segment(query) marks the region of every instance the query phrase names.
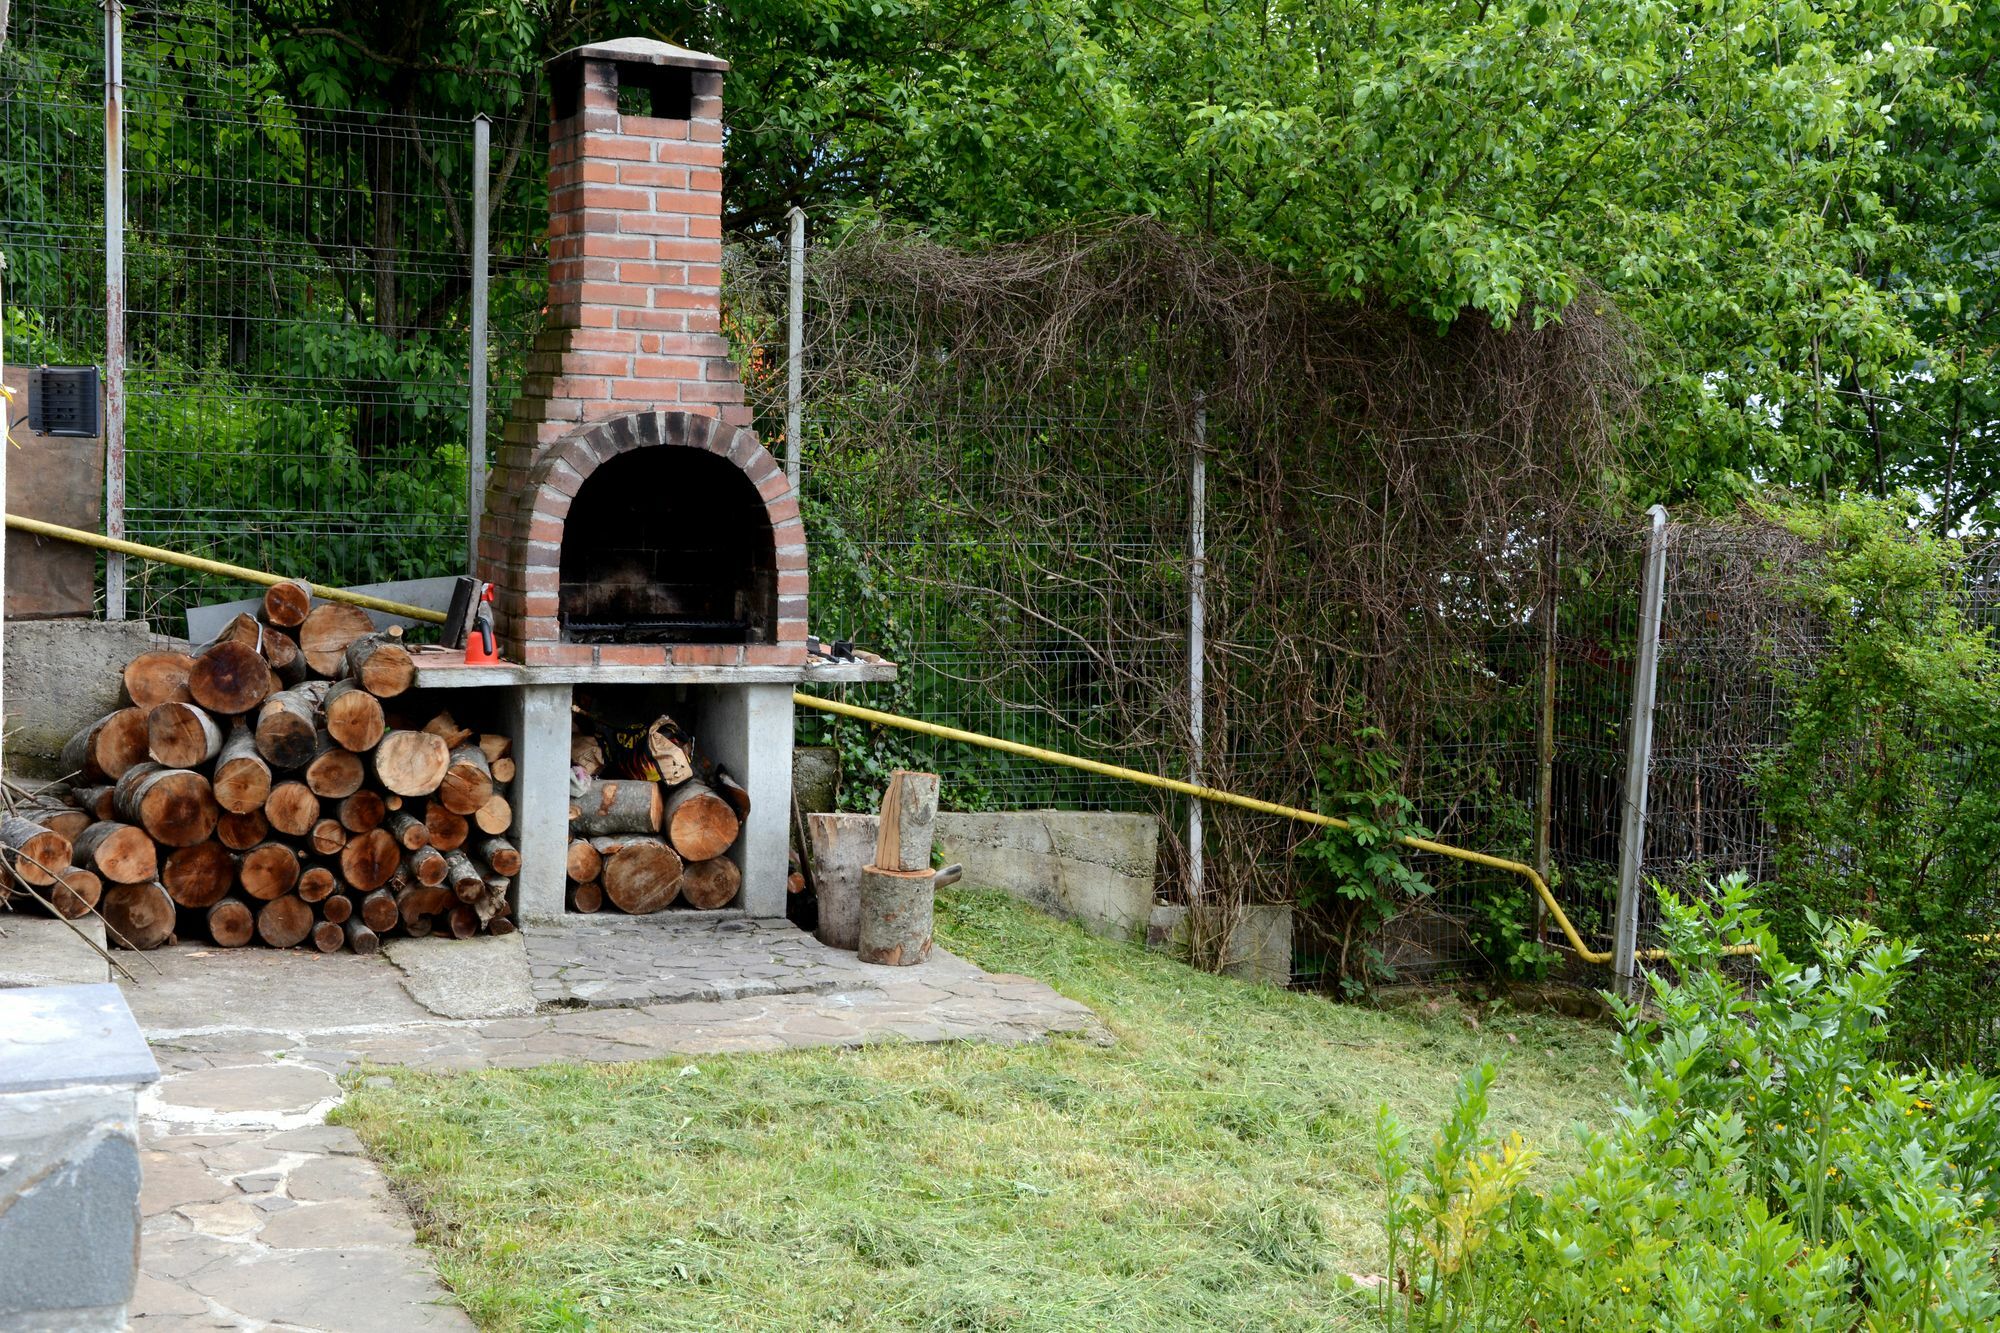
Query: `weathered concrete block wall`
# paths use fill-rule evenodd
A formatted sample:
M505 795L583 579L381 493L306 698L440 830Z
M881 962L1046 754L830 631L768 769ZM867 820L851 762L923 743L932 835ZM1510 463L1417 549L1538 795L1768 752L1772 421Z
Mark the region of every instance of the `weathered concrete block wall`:
M1143 938L1154 900L1159 831L1156 819L1148 815L1065 811L938 814L938 844L945 863L963 863L966 884L1000 889L1054 916L1078 922L1095 934L1132 941Z
M1292 977L1294 909L1285 904L1252 904L1242 907L1231 924L1228 940L1224 947L1221 972L1239 979L1283 987L1289 985ZM1147 947L1186 958L1190 952L1188 909L1185 905L1161 905L1153 908L1146 934Z
M85 619L56 619L40 621L8 621L5 628L5 717L8 769L32 777L60 777L58 758L62 747L76 732L124 704L121 671L132 658L152 648L182 643L153 633L145 621L109 622Z

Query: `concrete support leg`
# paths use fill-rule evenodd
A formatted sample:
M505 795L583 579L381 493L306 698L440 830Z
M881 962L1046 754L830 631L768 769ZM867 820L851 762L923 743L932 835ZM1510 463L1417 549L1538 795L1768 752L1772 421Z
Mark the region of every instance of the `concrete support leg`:
M751 811L733 854L744 873L739 907L755 917L784 917L786 909L789 840L791 755L793 740L792 685L748 685L714 691L704 713L702 747L746 787L750 795Z
M517 771L514 787L516 830L523 865L515 884L517 920L527 921L560 918L565 911L571 709L571 687L566 684L532 684L509 690L509 728L515 740Z

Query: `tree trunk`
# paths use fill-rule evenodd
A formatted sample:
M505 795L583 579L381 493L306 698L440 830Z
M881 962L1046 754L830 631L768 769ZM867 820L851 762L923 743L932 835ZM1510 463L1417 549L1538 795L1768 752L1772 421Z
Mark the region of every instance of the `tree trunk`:
M101 821L90 826L75 840L73 855L75 863L94 870L105 880L115 883L138 883L153 880L158 874L157 846L142 828L115 821Z
M156 650L140 654L127 664L122 674L127 696L135 707L147 712L161 704L171 702L193 702L187 682L195 660L189 654L168 650Z
M156 882L116 885L106 890L97 907L113 943L120 946L141 950L157 948L169 939L176 923L176 909L165 889Z
M169 847L187 847L211 838L221 813L208 778L193 770L165 768L150 762L133 766L119 781L114 796L114 808L122 821L141 826L155 841Z
M714 910L729 906L736 898L741 885L741 870L727 855L686 864L680 884L680 896L690 907L701 910Z
M504 756L498 759L490 760L490 772L496 786L510 784L514 781L517 771L516 761L510 756Z
M316 904L327 901L335 896L340 888L341 881L332 868L322 865L314 865L305 868L299 875L297 894L305 902Z
M304 768L303 779L314 794L328 800L340 801L360 790L366 775L364 762L360 756L333 743L331 736L321 732L317 752Z
M388 814L380 794L365 788L356 791L340 801L337 811L338 818L342 826L352 833L366 832L382 826Z
M567 853L566 864L567 878L574 882L593 882L597 880L602 866L602 857L588 840L578 839L570 842Z
M393 698L406 692L414 685L416 670L411 654L395 637L388 635L371 635L352 642L345 651L345 663L348 676L360 684L369 693L379 698Z
M706 785L692 780L683 784L667 797L664 804L664 822L668 837L676 851L687 861L709 860L727 851L740 833L740 821L733 807Z
M317 676L335 679L345 670L345 652L355 640L373 632L373 624L364 610L344 603L323 602L308 613L300 627L298 640L310 670Z
M430 845L442 851L448 851L462 846L469 836L469 826L465 818L446 809L434 800L427 803L425 819Z
M506 797L496 792L474 814L473 823L483 832L496 835L505 833L511 829L514 819L513 805Z
M195 768L218 756L224 740L224 733L220 725L203 709L191 703L169 702L155 706L148 715L148 753L153 761L172 768Z
M292 891L301 879L300 863L294 849L281 843L272 842L253 848L241 856L238 868L238 879L245 893L259 901L270 901Z
M601 886L593 881L572 882L569 886L569 907L571 911L588 914L595 913L601 910L603 902L603 892Z
M340 924L351 918L354 911L354 900L344 893L335 892L326 897L319 905L322 916L325 920Z
M264 810L271 827L281 833L296 837L304 837L319 817L319 799L303 782L289 781L275 785L266 801Z
M148 733L148 710L132 706L104 716L71 738L64 746L59 763L66 773L79 774L85 782L114 782L133 766L147 759Z
M386 731L385 714L379 699L352 680L341 680L327 688L321 705L326 729L337 743L348 750L360 753L370 751L379 743Z
M665 909L675 901L683 871L683 860L665 840L657 836L598 837L591 841L604 860L599 879L605 897L622 910L632 914L646 914Z
M450 751L448 769L436 791L436 798L454 813L465 816L474 815L493 795L493 785L487 760L477 746L466 745Z
M270 696L260 707L255 724L256 750L277 770L294 770L309 762L316 752L319 736L318 711L328 691L323 682L311 682Z
M404 866L413 881L425 887L434 887L444 883L449 870L445 855L433 847L428 845L408 852L404 857Z
M304 623L311 608L312 595L310 585L306 581L294 579L268 587L263 600L263 619L267 624L288 629L295 629Z
M407 812L399 811L387 816L384 826L404 849L412 851L430 846L430 830L424 821Z
M364 923L372 930L380 935L395 928L400 921L401 915L396 895L385 889L379 889L367 894L361 902L359 914Z
M488 836L480 840L473 849L476 853L492 870L501 875L511 877L519 873L521 862L520 854L513 844L498 836Z
M658 833L662 826L664 804L657 784L645 780L591 780L580 795L572 798L570 824L573 832L591 837L634 834L645 835Z
M216 837L226 847L238 852L248 851L267 840L270 831L268 821L260 808L252 812L240 814L225 811L218 821Z
M861 871L860 898L861 914L858 956L862 962L893 966L912 966L925 961L931 951L934 901L934 872L928 868L898 872L869 865Z
M197 704L215 713L234 716L249 713L275 691L276 679L258 648L223 638L201 650L189 674L189 690Z
M340 853L340 864L343 877L350 886L365 891L376 889L386 883L401 863L402 850L393 837L384 830L376 829L354 836Z
M240 719L219 751L212 784L214 798L225 811L244 816L261 810L270 793L272 780L270 767L258 749L254 730Z
M309 850L317 856L336 856L348 843L348 832L335 818L323 817L313 825L307 836Z
M295 895L288 894L267 902L258 910L256 920L257 935L268 945L275 948L291 948L306 940L315 923L312 907Z
M389 791L406 797L427 796L436 791L445 777L450 764L450 751L442 739L426 732L392 730L387 732L372 753L377 779Z
M311 938L314 948L322 954L329 954L338 952L346 945L347 933L340 924L321 919L312 927Z
M20 807L17 814L72 842L96 819L89 811L68 806L38 804Z
M207 908L206 925L209 937L218 947L233 948L247 945L253 934L255 921L253 912L247 904L238 899L226 899Z
M456 939L464 940L477 934L479 922L475 910L469 905L462 903L451 908L446 919L449 933Z
M39 887L55 883L63 870L71 866L74 853L70 840L20 816L9 815L0 819L0 861L11 875L22 883Z
M445 855L447 871L443 885L451 890L460 902L469 902L478 897L485 889L485 876L480 869L464 851L454 851Z
M237 880L236 858L219 842L211 840L175 850L168 855L160 871L160 882L178 907L193 909L208 907L224 898Z
M46 894L56 915L68 919L77 919L87 915L96 908L101 899L104 887L101 877L90 870L75 865L62 872L58 882L47 889Z
M378 952L380 948L380 938L377 932L368 926L362 919L351 916L345 919L342 926L348 946L355 954L368 955Z

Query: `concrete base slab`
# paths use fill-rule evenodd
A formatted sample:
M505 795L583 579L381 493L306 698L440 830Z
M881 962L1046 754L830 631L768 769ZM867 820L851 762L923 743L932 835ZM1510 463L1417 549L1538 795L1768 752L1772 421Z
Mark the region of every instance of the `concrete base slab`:
M536 1009L523 933L501 936L480 936L465 940L431 937L419 939L397 937L385 943L383 952L403 972L402 984L412 999L436 1016L455 1019L494 1018L530 1015Z
M9 987L91 984L110 981L109 964L78 933L78 929L101 948L105 942L103 922L94 915L70 924L57 919L0 913L0 988Z
M230 950L187 944L122 957L137 979L121 985L143 1032L151 1039L191 1033L266 1033L307 1034L369 1029L433 1019L400 985L401 973L382 955L328 954L256 947Z

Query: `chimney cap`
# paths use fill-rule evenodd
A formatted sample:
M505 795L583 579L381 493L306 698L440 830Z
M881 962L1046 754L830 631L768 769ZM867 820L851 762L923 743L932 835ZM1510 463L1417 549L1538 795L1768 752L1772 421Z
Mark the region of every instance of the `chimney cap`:
M729 69L729 62L719 57L694 51L669 43L649 38L629 37L580 45L558 54L548 62L551 68L580 60L598 60L631 64L646 64L725 72Z

